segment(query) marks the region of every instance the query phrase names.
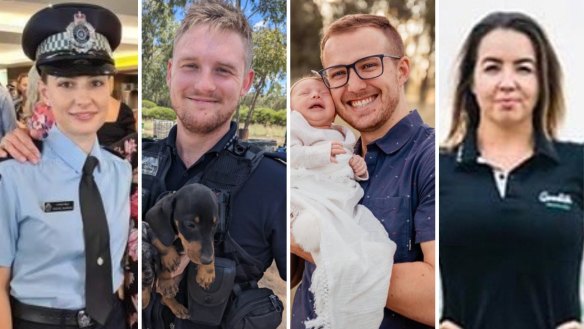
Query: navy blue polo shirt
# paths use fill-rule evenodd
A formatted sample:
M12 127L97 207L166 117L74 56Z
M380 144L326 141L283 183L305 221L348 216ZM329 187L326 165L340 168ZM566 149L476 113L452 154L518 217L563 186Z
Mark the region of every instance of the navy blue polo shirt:
M551 141L536 133L534 154L509 172L504 172L481 157L476 144L476 132L472 130L460 146L450 151L440 151L440 266L444 298L443 319L451 320L465 328L480 328L549 329L571 320L580 320L579 280L584 238L584 214L583 210L584 180L584 146L576 144Z
M389 130L385 136L367 146L367 152L364 156L368 168L370 180L361 183L364 190L364 196L361 203L371 210L387 231L389 236L398 245L394 258L394 263L412 262L424 260L420 243L435 240L435 135L433 129L424 124L417 111L412 111ZM315 318L314 309L314 296L308 291L315 265L305 261L305 269L301 284L297 290L292 311L291 328L301 329L305 320ZM432 328L404 317L386 308L381 329L413 328ZM359 141L357 143L356 154L362 154Z

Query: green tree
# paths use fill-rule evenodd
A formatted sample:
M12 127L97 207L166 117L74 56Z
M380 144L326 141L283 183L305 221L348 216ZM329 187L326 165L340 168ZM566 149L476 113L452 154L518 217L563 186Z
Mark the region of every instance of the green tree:
M253 67L256 74L253 86L252 95L253 95L251 103L249 106L249 112L245 120L243 131L245 136L253 117L253 113L259 96L266 92L266 87L276 82L284 77L286 64L286 40L285 36L279 29L269 28L259 28L253 33L254 43L254 54Z
M310 70L317 70L321 68L319 42L320 44L321 31L323 27L323 19L319 9L314 1L300 1L296 0L291 2L291 22L290 26L291 54L290 62L291 70L291 83L301 77L310 74Z
M144 108L142 114L143 118L150 119L168 120L172 121L176 120L176 113L171 108L165 107L160 107L156 106L158 107L148 108Z
M149 100L145 99L143 99L142 102L142 107L145 108L149 108L156 107L157 105L157 104Z
M142 72L143 97L165 106L170 106L170 102L165 78L167 62L172 53L172 45L174 34L178 24L175 22L172 7L164 1L150 0L143 1L142 18Z

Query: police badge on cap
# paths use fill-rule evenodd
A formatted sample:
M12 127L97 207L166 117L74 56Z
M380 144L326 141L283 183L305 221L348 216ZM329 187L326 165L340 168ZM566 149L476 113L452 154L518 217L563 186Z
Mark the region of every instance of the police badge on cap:
M45 8L33 15L24 28L22 40L23 49L26 55L36 63L39 72L50 75L61 76L100 75L110 75L115 73L114 61L111 54L119 44L121 39L121 24L117 16L107 9L96 5L71 3L64 3Z
M85 14L80 11L74 15L74 21L67 27L68 37L72 48L81 53L85 53L92 49L92 47L96 40L95 31L92 25L87 22Z

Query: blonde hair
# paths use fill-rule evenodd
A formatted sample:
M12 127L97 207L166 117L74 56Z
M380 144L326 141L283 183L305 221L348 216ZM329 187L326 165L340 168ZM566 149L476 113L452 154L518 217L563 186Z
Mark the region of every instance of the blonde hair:
M208 25L213 28L223 31L229 31L237 33L241 36L244 46L245 52L244 56L246 69L251 69L253 54L252 30L242 11L223 0L200 0L194 2L189 8L180 26L175 33L174 42L174 48L182 36L191 28L197 25Z
M22 109L22 118L23 122L27 122L25 121L32 116L33 112L34 106L40 99L38 85L41 78L36 68L34 62L28 73L28 84L26 92L26 99Z

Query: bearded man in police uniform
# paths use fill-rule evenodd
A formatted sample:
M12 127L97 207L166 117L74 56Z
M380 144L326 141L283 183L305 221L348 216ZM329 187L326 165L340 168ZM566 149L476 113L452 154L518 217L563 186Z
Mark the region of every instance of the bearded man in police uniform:
M237 139L237 125L230 120L238 105L240 98L247 93L253 82L251 29L242 12L223 1L200 1L190 7L175 36L172 58L168 61L167 80L172 106L179 118L166 139L158 141L144 141L142 158L143 214L147 212L161 196L170 191L175 191L192 182L200 182L210 187L220 195L220 205L227 228L223 244L215 246L217 256L238 259L236 283L259 280L275 258L281 279L286 279L286 171L282 160L272 155L260 153ZM175 319L177 328L213 328L195 323L197 315L191 312L191 321ZM184 281L178 299L187 299Z

